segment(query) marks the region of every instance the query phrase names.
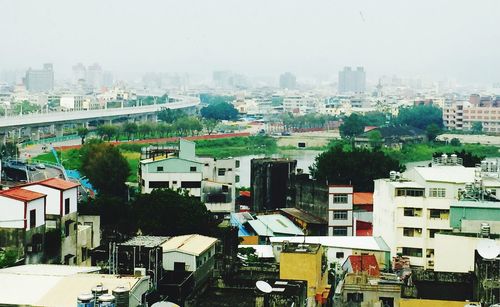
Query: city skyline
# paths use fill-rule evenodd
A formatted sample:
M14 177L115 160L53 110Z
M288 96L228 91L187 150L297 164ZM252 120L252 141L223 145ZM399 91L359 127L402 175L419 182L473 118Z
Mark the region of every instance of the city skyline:
M344 2L319 1L313 6L305 2L291 1L277 1L270 3L262 1L245 2L220 1L215 5L199 1L171 2L153 2L147 7L129 1L90 1L79 3L26 1L22 2L3 2L0 17L4 30L1 46L0 70L25 69L52 62L57 75L70 77L71 67L77 63L99 63L108 70L126 75L150 72L185 72L209 76L215 70L229 70L253 76L276 76L288 70L298 76L333 76L345 66L364 66L371 79L384 75L418 76L434 80L455 79L461 82L492 84L500 80L500 60L495 56L500 50L498 35L495 31L497 20L495 14L500 5L497 1L486 1L479 3L459 3L448 1L425 1L411 4L388 1L373 3L368 1Z

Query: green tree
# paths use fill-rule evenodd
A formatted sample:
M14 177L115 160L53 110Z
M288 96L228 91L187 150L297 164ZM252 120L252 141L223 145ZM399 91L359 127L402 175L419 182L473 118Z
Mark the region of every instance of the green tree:
M85 139L87 136L89 132L88 128L84 127L80 127L77 129L77 133L78 135L81 139L81 144L83 144L85 143Z
M122 127L122 131L124 132L127 137L127 140L129 140L137 133L138 129L138 127L136 123L132 122L125 122Z
M452 138L450 141L450 145L453 146L457 146L455 147L461 146L461 142L460 141L458 138Z
M209 135L211 135L214 131L219 123L219 121L214 119L203 119L202 123L204 127L208 134Z
M145 122L143 123L138 125L138 131L139 135L142 135L142 138L145 138L153 131L152 126L150 123Z
M367 133L368 138L370 143L371 148L375 150L379 150L382 146L382 143L383 141L381 132L378 130L372 130Z
M432 123L428 125L425 130L428 141L433 142L439 134L441 131L441 130L437 124L433 123Z
M176 120L187 116L185 112L179 109L163 109L157 113L157 116L158 120L168 123L172 123Z
M114 126L109 124L105 124L97 127L96 132L97 135L99 136L100 140L106 140L110 141L117 133L118 131L117 127Z
M386 178L391 170L399 171L403 169L398 161L386 155L381 151L371 151L364 149L353 148L351 152L344 150L342 144L336 144L335 146L317 156L314 163L310 168L311 174L316 180L330 184L349 184L353 185L355 191L360 191L371 192L374 190L373 179Z
M148 235L170 236L196 233L210 235L214 230L215 226L211 214L201 202L193 197L182 195L173 190L165 189L155 189L149 194L140 194L132 204L132 214L137 223L137 226L143 234Z
M355 113L353 113L348 117L344 118L343 122L340 126L339 128L340 134L342 138L350 139L364 132L365 122L363 118L363 117Z
M473 122L472 124L471 131L475 134L481 134L483 131L483 126L482 122Z
M41 109L40 105L32 103L26 100L24 100L20 102L15 104L13 109L13 113L17 115L22 114L27 114L36 113L40 111Z
M0 159L2 159L3 160L8 158L11 157L19 156L19 150L15 143L11 142L7 142L4 144L0 143Z
M218 103L211 104L201 109L200 113L202 117L209 119L222 120L233 120L237 119L238 112L234 106L230 103L226 102L220 102Z
M436 124L439 128L443 128L442 110L436 106L430 105L420 105L416 106L408 107L403 107L399 109L398 115L396 119L396 124L401 125L406 125L418 128L424 130L431 124Z
M93 141L95 142L88 142L80 149L81 157L81 171L89 180L93 186L100 193L111 196L124 197L126 194L126 189L125 182L130 173L129 165L124 157L116 147L109 144Z

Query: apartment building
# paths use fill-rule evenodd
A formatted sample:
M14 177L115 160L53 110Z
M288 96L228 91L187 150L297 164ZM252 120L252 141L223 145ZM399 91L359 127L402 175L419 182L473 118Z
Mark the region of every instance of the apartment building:
M179 149L160 157L153 157L140 161L139 169L139 173L141 193L151 193L154 189L161 188L169 188L173 190L186 191L192 196L196 197L206 205L208 210L217 213L234 212L235 204L235 183L239 180L235 174L236 168L239 167L239 161L231 158L227 159L217 159L206 157L196 157L195 152L195 143L181 139L179 143Z
M434 264L435 234L443 231L451 231L450 222L450 206L457 201L463 192L475 185L481 185L486 189L496 189L499 184L498 178L482 177L481 169L470 167L463 167L456 156L448 157L444 155L431 167L414 167L400 176L394 172L390 173L390 178L375 180L373 222L373 236L382 236L390 248L392 256L399 254L410 258L411 265L433 270Z
M447 129L468 131L472 130L473 124L477 122L482 123L482 131L495 134L500 132L500 97L494 97L486 96L482 97L478 95L471 95L469 101L457 101L446 104L443 108L443 121L444 125Z
M353 186L331 185L333 186L329 186L328 207L328 235L333 236L353 236Z

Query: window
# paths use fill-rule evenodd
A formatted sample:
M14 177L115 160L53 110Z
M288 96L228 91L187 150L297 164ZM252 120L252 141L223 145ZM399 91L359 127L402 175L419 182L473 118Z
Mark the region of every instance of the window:
M424 194L424 189L414 188L397 188L396 191L396 196L401 196L418 197L422 197Z
M332 230L333 236L347 236L347 227L333 227L333 232Z
M163 166L158 166L157 168L157 172L163 172L164 170Z
M403 236L410 237L421 237L422 231L422 229L420 228L409 228L405 227L404 229L403 227Z
M181 188L200 188L201 186L201 181L185 181L181 182Z
M167 181L150 181L149 184L149 188L168 188L169 186L169 182Z
M347 293L347 300L348 302L359 303L363 302L363 293Z
M348 202L348 198L347 194L334 194L333 197L333 203L337 203L346 204Z
M422 209L418 208L404 208L404 216L419 217L421 217L422 213Z
M235 167L238 168L240 167L240 160L235 160Z
M348 215L347 211L333 211L333 219L336 220L347 220L348 216Z
M30 225L30 229L36 227L36 210L35 209L31 210L30 209L30 214L29 216L30 220L29 227Z
M197 167L195 166L191 166L190 168L190 172L196 172L197 171Z
M66 215L70 213L70 200L71 199L67 198L65 200L65 206L64 204L65 208L64 206L65 209L64 214Z
M240 182L240 176L239 175L235 175L235 182L238 183Z
M448 219L449 215L449 210L443 209L429 209L429 218L444 219Z
M426 257L429 258L433 258L434 256L434 249L426 249Z
M66 222L65 220L65 235L66 237L70 235L70 227L72 223L72 221L71 220L67 220Z
M218 176L225 176L226 170L225 168L219 168L218 171Z
M404 247L403 246L402 251L403 256L418 257L422 257L422 249L420 248L414 248Z
M344 258L344 253L342 252L336 252L336 257L337 259Z
M428 230L429 238L434 238L436 233L437 233L441 230L437 229L430 229Z
M429 191L429 197L437 197L442 198L446 197L446 192L445 188L430 188Z
M222 185L222 192L228 192L229 190L228 186L226 185Z

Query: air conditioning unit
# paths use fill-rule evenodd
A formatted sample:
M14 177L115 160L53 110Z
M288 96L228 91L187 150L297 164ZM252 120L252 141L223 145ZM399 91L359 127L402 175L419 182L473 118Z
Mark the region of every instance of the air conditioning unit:
M144 268L134 268L134 277L136 277L145 276L146 274L146 269Z

